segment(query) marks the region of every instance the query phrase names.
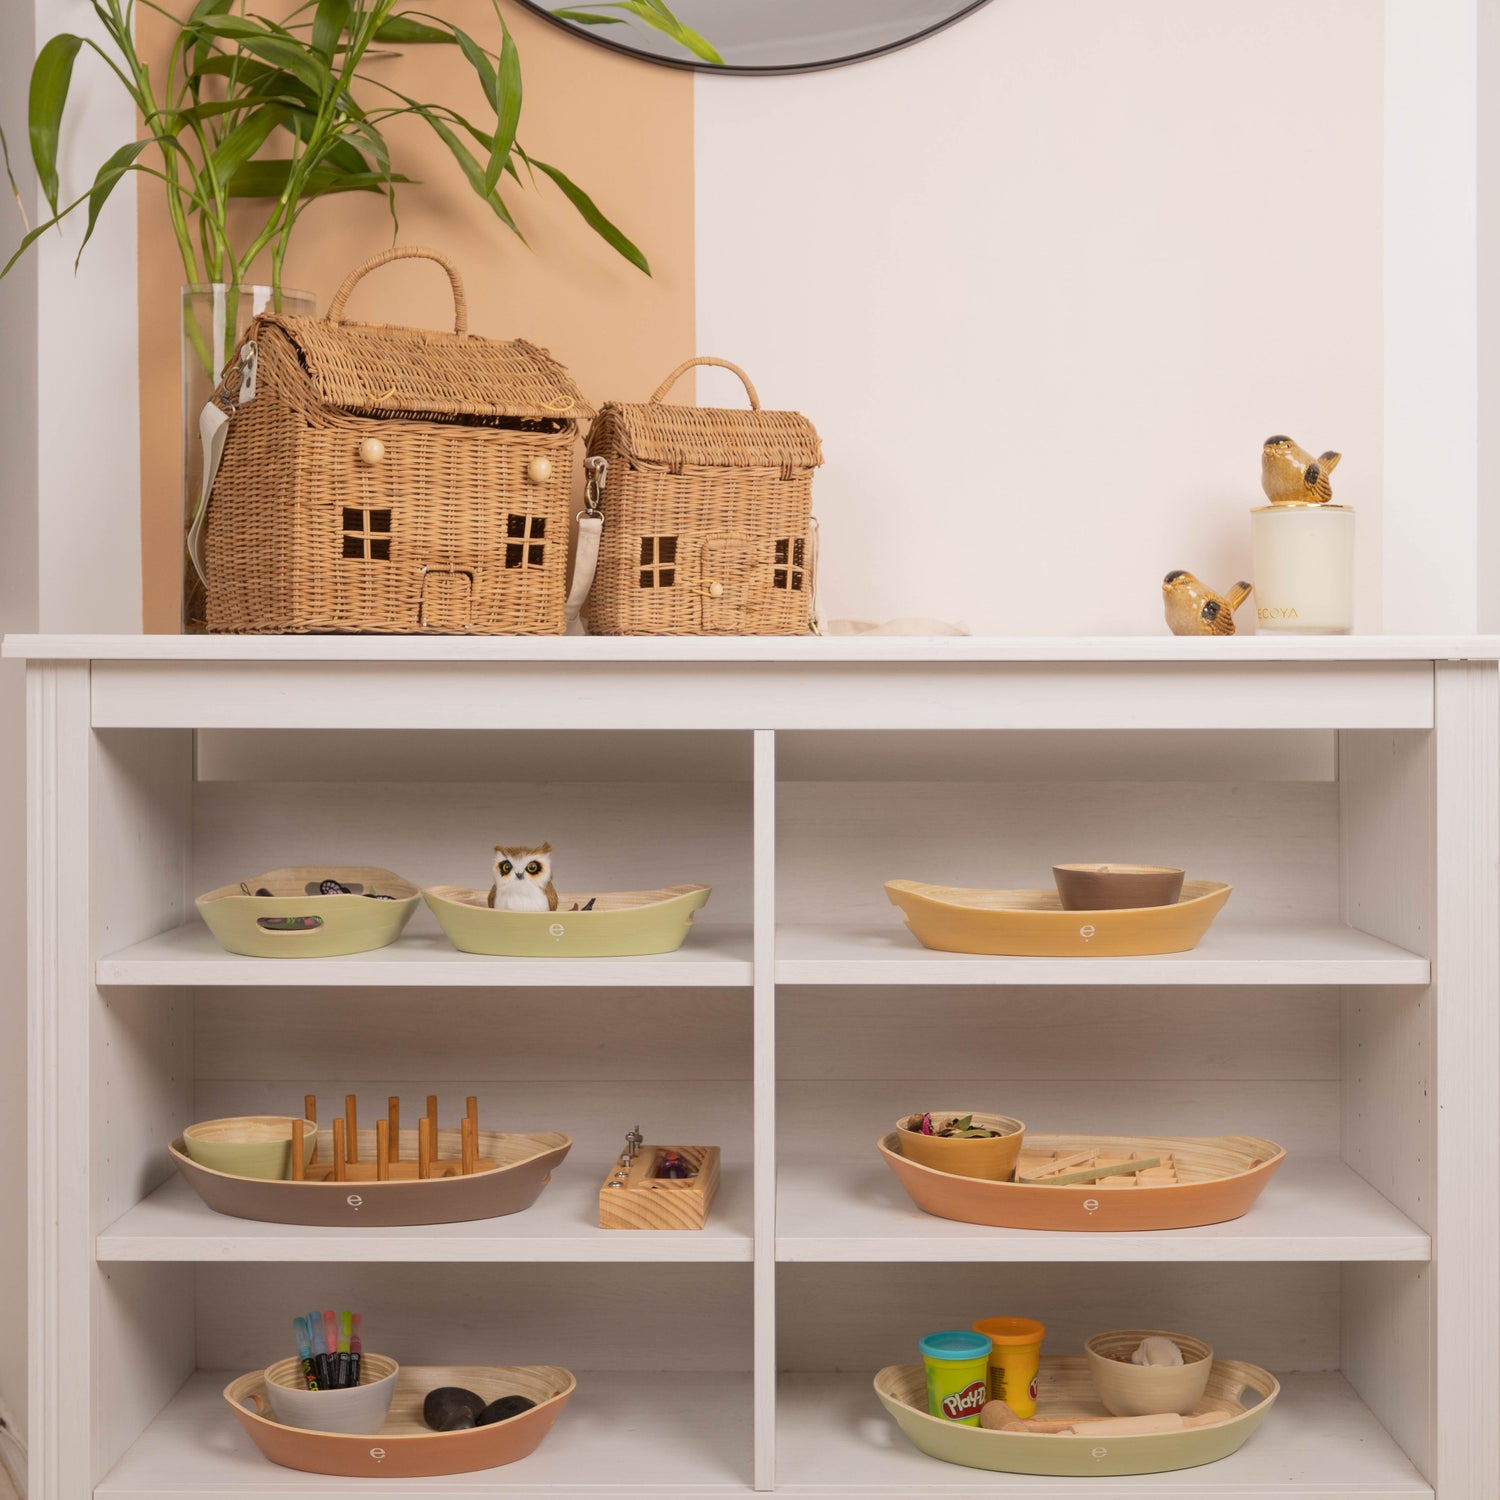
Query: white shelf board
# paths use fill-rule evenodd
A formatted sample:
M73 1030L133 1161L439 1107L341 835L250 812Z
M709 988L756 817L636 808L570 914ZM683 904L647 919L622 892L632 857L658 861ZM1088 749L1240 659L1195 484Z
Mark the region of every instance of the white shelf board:
M1331 1158L1288 1158L1247 1215L1231 1222L1189 1229L1114 1234L1007 1229L940 1219L917 1210L883 1160L834 1157L809 1166L787 1164L791 1153L783 1149L778 1178L777 1260L804 1262L1066 1262L1425 1261L1431 1259L1430 1237L1349 1167Z
M240 1371L195 1374L94 1490L94 1500L161 1500L178 1496L201 1500L235 1496L239 1500L356 1500L425 1500L446 1495L597 1496L602 1492L638 1500L748 1493L750 1486L750 1375L713 1372L653 1373L578 1373L578 1389L548 1436L530 1457L508 1466L468 1474L428 1478L359 1480L310 1474L271 1465L238 1426L221 1397L222 1388Z
M1180 1471L1124 1478L1069 1479L1002 1474L947 1465L913 1447L882 1409L872 1390L872 1375L782 1375L778 1403L778 1496L920 1496L925 1495L1035 1497L1039 1500L1147 1500L1219 1500L1430 1500L1434 1492L1348 1384L1337 1373L1296 1373L1280 1376L1283 1391L1260 1428L1238 1452L1214 1464Z
M893 907L891 923L882 927L788 925L778 928L775 976L779 984L836 985L1227 985L1424 985L1430 982L1430 960L1357 929L1339 924L1215 924L1195 949L1185 953L1135 957L993 957L943 952L924 948L904 926Z
M751 1188L748 1169L726 1167L707 1226L702 1231L622 1231L597 1228L598 1182L574 1173L547 1186L531 1209L501 1218L455 1224L362 1229L283 1225L228 1217L208 1209L186 1181L177 1174L96 1237L98 1261L359 1262L747 1262L752 1259Z
M487 987L558 986L578 987L749 986L753 977L749 930L708 926L691 932L685 945L674 953L631 958L537 959L491 957L458 952L441 933L409 933L385 948L344 957L302 959L241 957L224 951L201 921L194 920L98 959L95 982L102 985L240 986Z

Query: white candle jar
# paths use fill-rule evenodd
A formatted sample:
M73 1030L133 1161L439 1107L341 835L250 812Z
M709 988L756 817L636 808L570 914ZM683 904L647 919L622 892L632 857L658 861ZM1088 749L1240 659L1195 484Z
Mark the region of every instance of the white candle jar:
M1353 595L1355 516L1353 508L1328 504L1281 504L1254 508L1251 513L1254 594L1258 632L1324 634L1349 633L1353 624Z

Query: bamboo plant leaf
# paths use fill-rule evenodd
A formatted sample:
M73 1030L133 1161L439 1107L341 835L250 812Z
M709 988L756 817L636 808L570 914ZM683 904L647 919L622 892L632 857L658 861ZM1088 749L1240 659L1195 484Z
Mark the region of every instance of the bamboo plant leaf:
M521 113L523 93L519 55L512 36L502 19L502 47L497 72L499 95L496 133L485 175L486 186L493 192L501 174L509 164Z
M402 15L389 18L376 29L373 40L385 43L408 44L453 44L454 38L451 32Z
M328 68L320 63L297 39L288 34L280 35L268 28L235 16L206 17L198 23L199 29L237 42L241 49L290 73L321 97L331 81Z
M508 228L525 242L520 230L498 193L486 186L484 173L479 166L478 161L436 111L424 106L414 106L414 112L425 120L446 146L476 194L481 197Z
M9 155L8 144L3 129L0 127L0 158L3 158L4 168L11 192L22 220L23 228L29 227L29 221L22 196L13 172Z
M349 26L351 14L350 0L318 0L312 26L311 41L312 49L323 62L331 63L337 48Z
M606 16L598 14L561 8L550 11L553 16L587 26L627 25L625 18L616 16Z
M561 190L588 225L616 251L647 275L651 275L649 264L645 256L597 207L591 198L559 169L534 157L524 156L527 162L552 180Z
M58 140L76 56L83 44L82 38L64 32L49 39L39 52L31 74L28 107L28 122L32 154L40 184L50 208L57 216L60 185L57 169Z
M677 19L667 6L648 0L611 0L599 10L619 10L635 17L647 26L664 34L695 55L712 64L722 66L725 60L706 38ZM596 12L580 12L570 8L564 18L588 24L606 24L607 20ZM596 19L586 19L591 13ZM553 14L565 14L555 10Z
M101 211L119 181L134 169L136 160L144 149L154 144L160 145L164 151L172 149L177 145L169 136L145 137L131 142L115 151L100 168L88 196L87 226L74 263L76 270L85 247L91 237Z
M228 183L244 164L250 161L275 129L286 124L291 117L291 112L279 105L266 105L252 111L234 129L230 131L209 156L207 164L220 184Z
M294 163L285 157L246 162L225 185L228 196L235 198L281 198ZM352 173L329 166L321 166L306 174L301 195L308 198L349 191L384 193L390 183L411 184L414 180L400 174Z

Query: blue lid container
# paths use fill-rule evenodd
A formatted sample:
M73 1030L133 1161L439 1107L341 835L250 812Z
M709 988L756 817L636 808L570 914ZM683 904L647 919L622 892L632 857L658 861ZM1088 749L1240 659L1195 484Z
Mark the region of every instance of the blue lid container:
M950 1330L933 1333L920 1339L920 1351L924 1357L944 1361L964 1361L980 1358L988 1359L992 1348L991 1340L985 1335L981 1335L968 1330Z

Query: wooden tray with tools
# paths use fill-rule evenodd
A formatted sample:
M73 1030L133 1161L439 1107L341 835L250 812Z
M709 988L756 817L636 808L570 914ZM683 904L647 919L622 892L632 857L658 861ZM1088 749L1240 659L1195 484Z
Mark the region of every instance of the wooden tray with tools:
M997 956L1092 957L1147 956L1191 950L1201 940L1233 889L1222 882L1199 880L1184 883L1179 902L1161 906L1090 911L1064 910L1055 889L982 890L935 885L896 879L885 884L888 899L903 911L908 928L924 946L935 950Z
M644 1143L638 1128L627 1134L625 1147L599 1190L599 1227L606 1229L647 1230L703 1230L720 1182L720 1148L716 1146L659 1146ZM674 1154L691 1176L676 1179L663 1177L662 1172L669 1153Z
M414 1130L401 1128L399 1099L391 1097L387 1114L370 1129L358 1128L356 1097L348 1095L344 1115L318 1131L312 1159L303 1167L303 1122L294 1122L290 1179L252 1179L215 1171L191 1160L180 1137L168 1148L180 1170L211 1209L234 1217L302 1225L387 1227L477 1220L519 1212L531 1206L571 1148L571 1137L557 1132L507 1133L480 1129L476 1097L469 1097L457 1129L439 1128L436 1095L427 1095L427 1111ZM316 1123L316 1095L306 1095L306 1119Z
M1195 1227L1235 1219L1248 1211L1286 1157L1284 1148L1269 1140L1246 1136L1166 1137L1027 1135L1018 1161L1015 1181L1000 1182L964 1177L927 1167L901 1156L896 1132L878 1142L878 1149L919 1209L939 1217L999 1227L1059 1231L1123 1232Z

